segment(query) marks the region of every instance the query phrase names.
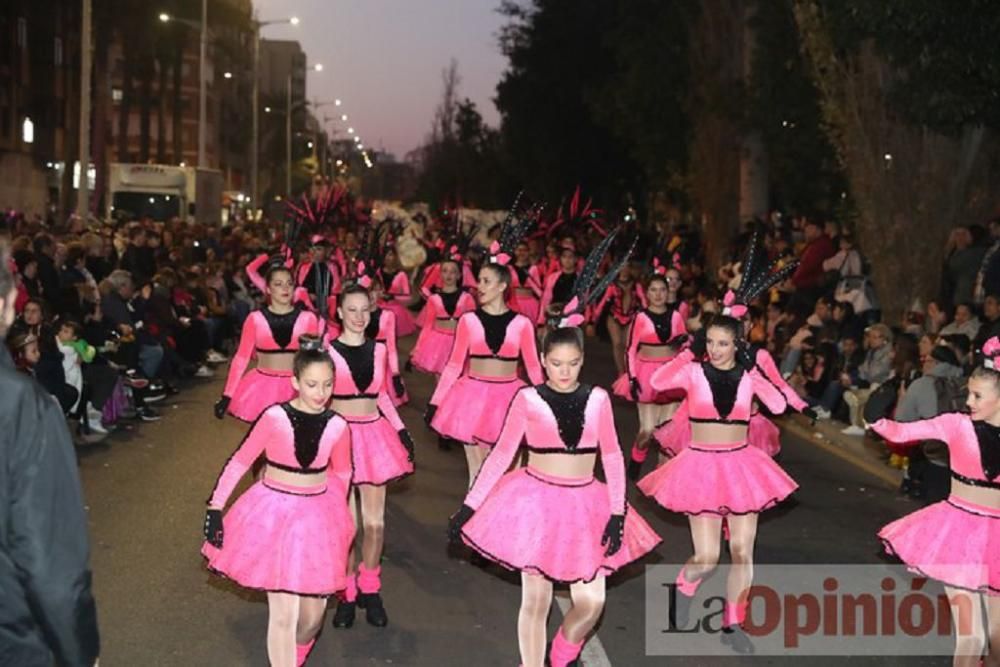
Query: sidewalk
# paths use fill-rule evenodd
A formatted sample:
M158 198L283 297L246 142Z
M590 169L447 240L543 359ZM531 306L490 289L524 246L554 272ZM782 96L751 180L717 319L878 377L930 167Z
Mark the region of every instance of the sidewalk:
M886 462L888 455L884 444L870 436L861 437L844 435L840 432L846 425L834 420L816 421L814 425L807 417L796 413L780 417L774 421L783 432L786 431L872 474L887 486L893 489L898 489L902 479L902 471L888 466Z

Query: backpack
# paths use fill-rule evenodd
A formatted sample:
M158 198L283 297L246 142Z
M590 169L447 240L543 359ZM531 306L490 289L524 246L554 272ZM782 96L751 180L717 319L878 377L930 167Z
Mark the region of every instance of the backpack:
M967 380L963 377L954 378L934 377L935 392L937 397L938 414L949 412L963 412L966 407L966 402L968 395Z

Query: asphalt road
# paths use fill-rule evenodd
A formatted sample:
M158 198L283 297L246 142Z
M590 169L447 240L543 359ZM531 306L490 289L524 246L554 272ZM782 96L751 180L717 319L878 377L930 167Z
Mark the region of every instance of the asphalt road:
M223 464L245 432L245 426L229 418L217 422L210 407L220 392L225 368L219 368L217 379L188 387L173 404L163 405L164 419L80 451L80 467L89 511L95 591L99 607L103 667L266 665L265 640L267 609L263 595L244 591L205 572L199 552L205 501ZM387 543L383 568L383 593L391 624L382 630L366 625L361 611L353 629L336 631L327 623L311 659L312 665L472 665L509 667L517 664L516 619L520 597L519 578L495 568L482 569L449 554L443 534L447 518L461 503L466 485L466 465L461 451L441 452L422 424L422 409L433 388L428 377L413 372L405 377L413 402L400 411L417 443L417 474L391 487L387 517ZM875 534L881 525L916 507L860 471L806 443L786 436L780 463L802 485L792 501L763 515L755 553L757 564L850 563L880 564ZM803 657L667 657L646 655L645 564L681 564L691 551L686 521L659 508L630 490L634 505L665 539L652 558L610 579L607 608L595 640L588 644L584 665L790 665ZM947 665L950 658L840 657L808 657L810 665ZM586 372L588 381L608 385L613 376L606 344L590 344ZM637 428L633 408L621 402L614 407L620 435L626 448ZM550 620L550 636L562 618L555 605Z

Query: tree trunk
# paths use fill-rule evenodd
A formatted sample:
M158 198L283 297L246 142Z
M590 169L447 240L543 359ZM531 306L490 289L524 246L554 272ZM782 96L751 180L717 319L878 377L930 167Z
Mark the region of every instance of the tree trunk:
M997 151L996 139L982 128L966 127L959 137L945 136L918 126L904 124L891 112L886 95L888 84L897 74L876 54L872 44L863 44L856 53L846 55L835 51L819 7L814 0L795 0L795 18L820 91L822 111L832 141L846 174L859 212L858 235L863 252L871 259L874 283L882 305L884 322L896 322L917 297L925 302L938 297L943 256L942 251L952 227L983 219L995 204L998 179L990 164Z
M701 12L693 29L691 45L692 85L688 106L693 122L693 131L690 158L691 163L689 188L696 211L700 212L703 235L707 243L706 256L708 267L715 267L726 261L731 239L739 230L741 136L738 125L739 113L732 101L738 97L743 75L743 42L745 0L707 0L701 3Z
M58 212L55 226L58 230L65 225L68 218L75 208L76 194L74 188L74 167L79 159L79 146L80 110L79 105L80 97L79 58L69 58L67 72L73 73L67 77L67 95L65 99L66 131L64 135L62 159L64 166L60 181ZM81 165L81 178L86 178L88 165ZM76 49L75 53L79 53L79 40L76 40Z

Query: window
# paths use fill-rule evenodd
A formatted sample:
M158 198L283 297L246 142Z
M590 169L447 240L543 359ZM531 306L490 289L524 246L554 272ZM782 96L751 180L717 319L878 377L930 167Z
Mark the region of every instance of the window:
M54 63L57 67L63 65L63 43L61 37L55 37L54 42Z
M112 100L115 102L121 102L123 98L123 90L120 88L112 88Z
M26 47L27 43L27 21L25 17L19 17L17 23L17 45L20 47Z

